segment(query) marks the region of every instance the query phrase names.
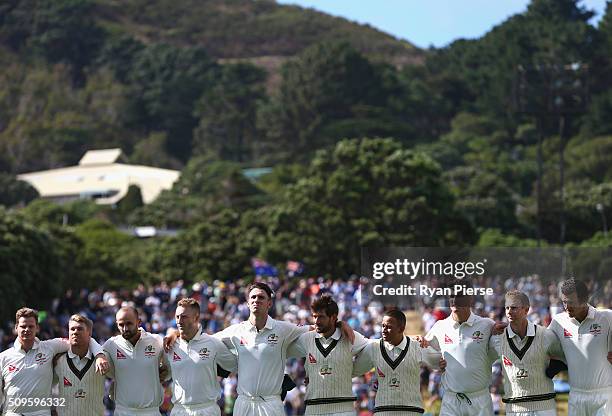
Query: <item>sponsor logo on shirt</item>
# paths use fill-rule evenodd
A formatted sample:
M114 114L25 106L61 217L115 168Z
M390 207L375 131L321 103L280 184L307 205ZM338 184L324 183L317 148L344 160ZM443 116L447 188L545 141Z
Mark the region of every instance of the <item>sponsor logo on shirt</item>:
M201 349L200 349L198 353L201 359L209 358L210 352L209 354L209 350L205 347Z
M503 364L506 366L513 366L513 364L510 359L509 359L505 356L503 356Z
M571 332L570 332L566 329L564 327L564 337L567 338L571 338L572 336Z
M37 353L35 356L35 359L36 363L40 365L43 364L48 361L48 358L46 354L41 353Z
M71 387L72 385L72 384L65 376L63 379L63 383L64 387Z
M379 369L381 368L377 368L377 374L379 378L384 378L386 377L384 373Z
M593 323L590 328L589 332L595 336L601 334L601 332L602 328L600 324L596 323Z
M517 371L516 376L517 379L521 379L528 378L528 371L522 368Z
M309 363L313 364L317 363L317 361L315 357L310 353L309 352L308 357Z
M240 341L240 345L247 346L248 346L248 342L243 338L241 337Z
M447 344L453 344L453 340L447 335L445 333L444 339L444 343Z
M481 342L483 339L483 335L481 331L475 331L472 335L472 340L476 342Z
M173 362L180 361L181 361L181 357L175 352L173 352Z
M9 365L8 368L8 372L11 373L19 371L19 368L13 365Z
M154 356L156 355L156 351L154 346L153 345L149 345L145 347L144 355L149 357Z
M332 368L326 365L325 365L321 367L319 372L321 376L330 375L332 374Z
M78 389L74 394L74 398L81 399L87 398L86 397L86 392L82 389Z
M267 339L267 343L270 344L277 344L279 340L279 338L276 334L272 333L274 334L269 335Z
M390 378L389 387L394 388L399 388L400 386L400 382L399 378L395 377Z
M117 359L126 359L127 357L121 350L117 349L116 356Z

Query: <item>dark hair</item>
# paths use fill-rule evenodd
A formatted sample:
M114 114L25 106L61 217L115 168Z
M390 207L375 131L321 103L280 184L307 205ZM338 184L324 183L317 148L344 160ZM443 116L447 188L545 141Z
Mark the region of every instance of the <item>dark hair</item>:
M271 288L266 284L262 282L253 282L247 287L246 291L246 295L247 299L248 299L250 292L254 289L259 289L265 291L270 299L274 298L273 297L273 292Z
M339 309L337 304L330 295L323 295L318 299L313 301L311 305L311 310L314 312L325 312L326 316L338 315Z
M579 302L584 303L588 303L589 293L588 288L584 282L580 280L576 280L573 278L566 280L561 283L561 293L566 296L576 293Z
M405 327L406 325L406 318L405 314L399 309L397 308L393 308L388 310L384 313L384 316L387 316L396 319L400 325L400 327Z

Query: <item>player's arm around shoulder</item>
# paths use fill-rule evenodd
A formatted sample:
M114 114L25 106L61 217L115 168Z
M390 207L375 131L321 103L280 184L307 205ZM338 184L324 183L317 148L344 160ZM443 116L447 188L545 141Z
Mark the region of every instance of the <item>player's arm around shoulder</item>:
M296 340L289 344L287 351L287 358L303 358L307 356L306 346L308 343L309 338L314 336L314 333L309 332L305 332L299 336Z
M374 348L376 348L379 342L378 340L367 340L368 342L366 346L356 355L353 364L353 369L352 376L355 377L360 376L371 371L374 367L373 355L372 353Z
M213 337L209 337L216 352L215 355L215 363L219 366L225 370L229 372L237 372L237 357L233 354L229 350L222 341Z

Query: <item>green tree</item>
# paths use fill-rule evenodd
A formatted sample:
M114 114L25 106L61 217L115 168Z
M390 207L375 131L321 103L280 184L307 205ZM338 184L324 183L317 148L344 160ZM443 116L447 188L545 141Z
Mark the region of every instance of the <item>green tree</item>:
M39 196L38 192L27 182L19 180L14 176L9 174L0 173L0 205L3 205L7 207L11 207L15 205L25 205Z
M92 62L104 41L105 33L96 23L93 12L94 4L91 0L39 0L34 11L34 16L31 41L34 49L50 63L62 63L69 64L73 69L73 79L80 83L85 79L82 70Z
M267 74L261 69L250 64L223 65L219 78L215 85L205 91L196 104L195 112L200 121L194 132L194 154L212 153L221 159L242 163L257 160L256 147L260 135L256 127L256 114L257 104L265 95L263 83Z
M428 156L405 149L397 142L390 139L341 140L332 150L319 152L311 164L307 176L288 188L280 202L269 209L265 216L269 219L265 243L261 254L272 261L281 262L291 258L303 260L311 272L340 276L349 273L358 273L360 247L413 245L436 246L468 244L475 240L474 231L467 220L456 210L454 199L446 183L442 180L439 166Z
M345 43L321 43L308 48L295 59L285 64L282 69L282 81L278 95L266 106L262 108L259 114L259 126L267 131L267 141L276 144L279 158L305 160L317 149L332 145L341 138L371 134L375 135L382 133L373 128L366 132L364 121L376 114L376 109L385 105L385 94L379 74L374 66L363 56Z
M6 322L14 318L14 313L17 308L26 304L36 307L49 307L51 298L63 293L65 277L62 268L63 263L55 241L49 233L24 221L16 216L8 213L0 206L0 262L2 266L0 270L0 295L3 300L0 304L0 319Z

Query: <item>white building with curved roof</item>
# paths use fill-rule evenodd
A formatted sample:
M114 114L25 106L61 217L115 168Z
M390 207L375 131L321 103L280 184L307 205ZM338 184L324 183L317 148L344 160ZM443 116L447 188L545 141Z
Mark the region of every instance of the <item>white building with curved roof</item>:
M120 201L127 193L130 186L135 185L139 187L141 191L143 202L147 204L155 200L162 190L169 190L180 175L180 171L145 166L120 163L122 156L122 150L118 149L91 150L85 153L77 166L68 167L35 172L18 175L18 179L28 182L37 190L42 198L63 202L82 198L92 199L99 204L114 204Z

